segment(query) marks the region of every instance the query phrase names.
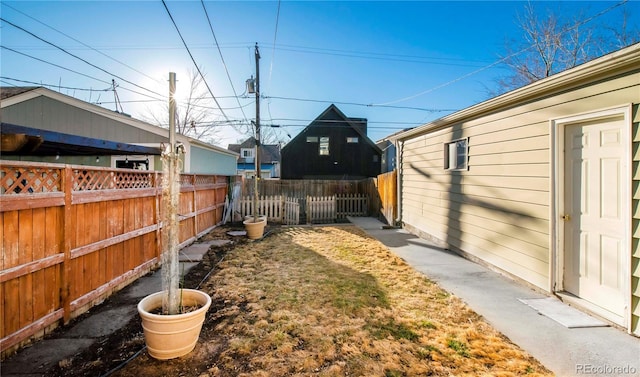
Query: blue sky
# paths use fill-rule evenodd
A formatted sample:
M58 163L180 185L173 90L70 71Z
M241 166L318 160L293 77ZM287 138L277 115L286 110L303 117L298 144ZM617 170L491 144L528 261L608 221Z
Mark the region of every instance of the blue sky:
M246 122L255 118L254 96L244 96L246 79L255 74L254 47L256 41L260 46L261 116L263 125L281 125L275 131L285 143L333 102L349 117L368 118L369 137L375 141L404 128L416 126L488 99L495 79L507 72L504 67L494 64L505 51L505 41L522 39L515 17L523 12L526 1L411 1L407 2L325 1L204 1L205 6L231 80L227 75L200 1L166 1L167 5L195 60L206 75L206 80L229 120ZM5 22L0 23L1 86L28 85L32 82L60 86L51 89L115 110L113 92L95 91L108 88L113 78L119 86L117 92L125 112L139 119L149 118L149 114L165 111L169 71L177 72L179 98L188 87L188 76L194 65L161 1L3 1L0 10L2 18L81 58L84 62ZM557 14L594 16L620 2L615 1L585 2L573 1L537 2L533 3L540 13L552 8ZM219 110L212 109L219 145L225 147L247 137L230 127ZM595 28L614 26L622 20L621 5L589 22ZM640 28L640 2L630 1L623 6L632 14L632 28ZM242 104L244 113L236 108Z

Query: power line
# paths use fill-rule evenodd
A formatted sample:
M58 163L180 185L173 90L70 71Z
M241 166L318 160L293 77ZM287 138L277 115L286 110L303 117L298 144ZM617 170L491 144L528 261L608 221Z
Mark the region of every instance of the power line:
M369 104L350 102L331 101L327 100L308 99L288 97L276 96L264 96L261 98L270 99L274 99L296 101L306 102L323 103L329 103L336 104L357 106L366 107L378 107L398 109L405 109L421 111L432 112L449 112L456 111L456 109L432 109L415 107L401 106L393 106L385 104Z
M45 43L50 45L67 54L97 69L107 74L117 78L134 86L159 96L164 97L163 95L143 87L108 71L76 55L71 53L63 48L58 46L55 44L46 40L27 30L7 20L0 16L0 20L28 34Z
M418 124L422 124L425 122L410 122L388 121L371 121L367 120L367 124L390 124L407 125ZM305 122L309 124L315 121L315 119L311 120L304 119L288 118L273 118L269 121L282 121ZM326 120L322 119L324 120L317 121L324 124L337 123L342 124L346 122L342 120Z
M62 88L72 90L95 92L102 91L113 91L113 86L105 89L85 88L61 86L57 84L47 84L40 82L18 79L4 76L0 76L0 79L8 80L30 84L54 88ZM126 103L139 103L162 102L166 101L163 99L151 99L147 100L131 100L117 101L117 104ZM176 101L180 105L185 105L207 109L218 109L213 107L191 103ZM255 102L252 101L244 105L240 105L239 107L227 107L223 109L229 110L240 109L251 105ZM100 101L92 103L97 105L108 104L114 104L116 101ZM234 96L223 96L220 98L238 98ZM119 86L118 87L128 90L129 89ZM245 122L249 122L245 117ZM135 92L137 94L143 94Z
M358 55L360 54L346 51L344 52L327 52L307 50L291 48L277 47L278 50L302 53L336 56L373 60L377 60L401 62L438 65L454 66L469 67L478 67L480 64L473 64L455 63L443 61L442 62L436 61L431 61L419 60L422 59L448 59L444 58L427 57L423 58L409 59L394 57L372 56ZM460 59L449 59L454 61Z
M273 52L271 58L269 75L268 82L269 89L270 89L273 67L275 53L278 28L280 11L281 2L282 1L278 0L278 3L276 17L275 29L274 33L273 44L272 48Z
M136 69L121 61L114 58L91 46L47 24L19 10L9 5L5 2L3 2L2 5L6 6L23 15L47 27L88 48L116 62L154 81L159 82L158 80Z
M92 79L101 82L105 83L110 85L111 83L107 81L76 71L62 66L42 59L13 49L5 46L0 46L0 48L5 49L32 59L51 65L64 70Z
M81 88L75 87L70 87L58 85L51 84L47 84L24 80L17 79L3 76L0 76L0 79L8 80L42 86L57 88L61 88L65 89L83 91L96 91L94 92L102 91L106 92L109 91L113 91L112 87L104 89Z
M340 56L363 59L413 63L455 66L478 67L488 61L456 58L449 58L441 57L383 53L363 51L355 51L302 46L294 45L280 44L274 47L271 43L263 42L259 42L260 45L271 46L272 50L288 51L293 52L312 54L335 56ZM168 46L105 46L99 48L102 50L173 50L182 49L183 46L178 47ZM252 42L234 42L236 43L220 44L220 47L226 49L249 48L253 47ZM212 48L207 44L199 44L197 43L190 46L190 50L205 49ZM71 50L80 49L74 47L67 48ZM28 49L40 49L36 47L28 47ZM468 64L474 62L478 64Z
M533 44L525 48L500 59L488 65L452 80L413 95L395 100L379 104L375 104L374 106L384 106L406 101L418 97L454 83L480 72L502 63L509 59L522 53L536 46ZM627 2L629 0L622 0L622 1L586 19L570 28L566 29L560 33L563 34L573 30L591 21L596 18L601 16L618 7Z
M240 103L232 80L229 73L227 65L225 61L221 50L214 32L210 18L207 11L203 0L200 0L211 31L213 37L222 62L228 79L237 102L245 120L247 120L247 116L244 112L243 107Z
M112 86L112 83L89 75L79 72L45 60L26 54L5 46L0 46L0 48L5 49L24 56L56 67L79 75L101 82ZM145 97L152 98L159 101L164 101L164 99L159 99L144 93L142 93L125 87L119 86L123 89L128 91Z
M273 42L271 58L270 63L269 75L267 85L269 91L271 88L271 83L273 68L275 58L275 51L277 36L279 20L281 2L282 1L278 0L278 4L277 9L275 26ZM272 117L270 106L270 101L267 101L267 109L270 117Z
M199 67L196 62L177 25L166 4L165 0L162 0L162 2L181 40L191 59L202 79L204 83L220 111L226 119L229 119L225 112L222 109L217 99L213 93Z

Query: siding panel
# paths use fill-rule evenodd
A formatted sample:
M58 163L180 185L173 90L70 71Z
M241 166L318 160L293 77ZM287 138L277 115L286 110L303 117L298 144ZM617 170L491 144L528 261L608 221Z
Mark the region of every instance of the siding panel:
M631 318L630 331L639 336L640 336L640 241L640 210L640 194L638 193L640 185L640 156L638 151L640 150L640 107L637 103L632 106L632 133L633 141L632 150L633 154L632 189L632 206L633 210L632 215L632 247L631 270Z
M639 94L640 73L633 72L625 75L618 74L608 79L593 80L593 83L582 82L579 86L484 114L476 114L466 120L444 125L437 129L413 136L403 141L401 149L402 197L401 217L407 227L421 233L425 233L487 262L545 290L550 289L549 263L551 252L550 226L552 173L550 120L640 101ZM469 137L469 167L467 171L453 172L443 170L444 146L448 141ZM637 127L640 117L637 103L634 107L634 187L634 229L640 229L640 132ZM640 254L637 250L640 239L638 231L633 242L632 312L640 314ZM633 331L639 332L638 316L633 316Z

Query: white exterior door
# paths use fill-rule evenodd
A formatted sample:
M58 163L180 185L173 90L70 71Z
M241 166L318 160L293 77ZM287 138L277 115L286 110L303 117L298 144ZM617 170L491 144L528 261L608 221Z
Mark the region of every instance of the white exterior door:
M569 125L564 128L565 151L564 174L564 261L563 285L564 290L614 315L615 318L624 318L626 285L628 281L625 275L629 248L627 239L628 209L630 202L628 191L625 186L629 181L629 168L626 161L628 147L624 129L625 125L623 116L604 119L590 120Z

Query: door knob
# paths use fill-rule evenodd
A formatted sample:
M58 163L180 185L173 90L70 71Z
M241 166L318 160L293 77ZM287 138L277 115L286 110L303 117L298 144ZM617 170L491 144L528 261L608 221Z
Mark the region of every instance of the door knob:
M570 219L570 215L566 214L566 215L561 216L561 219L564 221L569 221Z

